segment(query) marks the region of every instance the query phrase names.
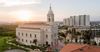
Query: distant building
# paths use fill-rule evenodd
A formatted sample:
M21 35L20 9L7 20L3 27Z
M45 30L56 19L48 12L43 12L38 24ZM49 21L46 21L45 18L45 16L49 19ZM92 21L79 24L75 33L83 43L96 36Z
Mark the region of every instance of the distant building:
M70 27L67 29L72 30L74 28L76 29L76 31L81 33L84 32L84 34L86 30L87 31L90 33L86 35L91 35L89 36L91 40L91 41L95 41L97 45L100 45L100 27L98 26L94 27L96 26L86 26L82 27L84 26L80 27ZM81 40L83 41L85 40L80 39L81 37L78 39L82 44ZM76 40L72 41L75 42L75 41ZM71 40L73 39L68 39Z
M57 21L55 22L57 26L63 26L64 25L63 22L59 21Z
M79 16L75 16L75 26L80 26L80 19L79 21L80 17Z
M67 26L71 25L70 24L70 18L67 18L63 20L63 24Z
M58 35L57 37L58 33L58 27L55 22L54 20L54 16L53 12L51 8L51 5L48 13L47 16L47 22L32 22L26 23L19 25L16 29L16 38L17 36L16 41L18 42L25 45L38 45L49 44L51 46L55 45L57 43L57 39Z
M100 21L91 21L90 24L92 26L96 26L100 25Z
M100 21L91 21L90 25L91 25L92 30L92 34L94 38L94 41L98 44L96 45L100 45Z
M69 26L90 26L90 16L88 15L80 15L78 16L70 16L70 18L64 19L64 25Z
M64 25L69 26L69 28L67 29L72 30L74 28L77 30L75 31L81 32L79 33L86 31L91 31L90 34L91 36L90 37L91 41L95 41L97 45L100 45L100 22L98 21L91 21L90 23L90 16L88 15L80 15L78 16L70 16L70 18L64 19ZM81 41L82 40L81 44L83 41L84 40L80 39L80 38L77 40ZM69 40L71 40L70 37ZM75 42L75 40L72 41Z
M100 52L100 47L90 45L84 44L68 44L64 46L60 51L61 52Z

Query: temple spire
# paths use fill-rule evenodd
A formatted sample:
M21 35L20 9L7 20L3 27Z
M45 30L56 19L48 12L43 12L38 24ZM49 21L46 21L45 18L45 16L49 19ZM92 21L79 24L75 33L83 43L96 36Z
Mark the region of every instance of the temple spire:
M51 9L52 11L51 7L52 8L50 3L50 11Z
M47 16L47 21L50 23L54 23L54 14L52 10L51 3L49 9Z

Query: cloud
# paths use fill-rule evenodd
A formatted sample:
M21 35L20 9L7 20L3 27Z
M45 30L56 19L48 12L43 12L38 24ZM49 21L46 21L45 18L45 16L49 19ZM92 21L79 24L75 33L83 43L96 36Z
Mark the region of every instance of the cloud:
M40 0L0 0L0 6L6 7L13 6L23 5L34 4L38 4L42 1Z

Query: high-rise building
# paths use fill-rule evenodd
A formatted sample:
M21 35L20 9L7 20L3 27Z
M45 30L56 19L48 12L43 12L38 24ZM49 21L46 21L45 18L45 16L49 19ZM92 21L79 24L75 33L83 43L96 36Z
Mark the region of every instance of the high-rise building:
M79 16L75 16L75 26L79 26Z
M88 15L80 15L78 16L70 16L70 18L64 19L64 24L68 26L90 26L90 16Z
M85 19L84 15L79 15L79 22L80 26L84 26L85 24Z
M72 16L71 15L69 21L70 19L70 25L68 26L72 26L73 22Z
M71 25L70 24L70 18L67 18L63 20L63 24L67 26Z

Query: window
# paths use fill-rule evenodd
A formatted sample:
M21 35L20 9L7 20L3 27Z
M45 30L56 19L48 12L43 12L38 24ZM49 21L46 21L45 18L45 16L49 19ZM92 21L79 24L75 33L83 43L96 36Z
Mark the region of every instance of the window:
M48 38L48 35L46 33L46 38Z
M49 23L51 21L49 17L48 19Z
M48 41L46 41L46 45L48 45Z
M27 34L26 32L26 36L27 38Z
M35 37L36 39L36 35L35 33Z
M23 37L23 32L22 35Z
M32 43L32 41L29 42Z
M32 34L30 34L30 37L32 37Z
M23 43L23 38L22 41Z
M27 40L26 41L27 43Z

